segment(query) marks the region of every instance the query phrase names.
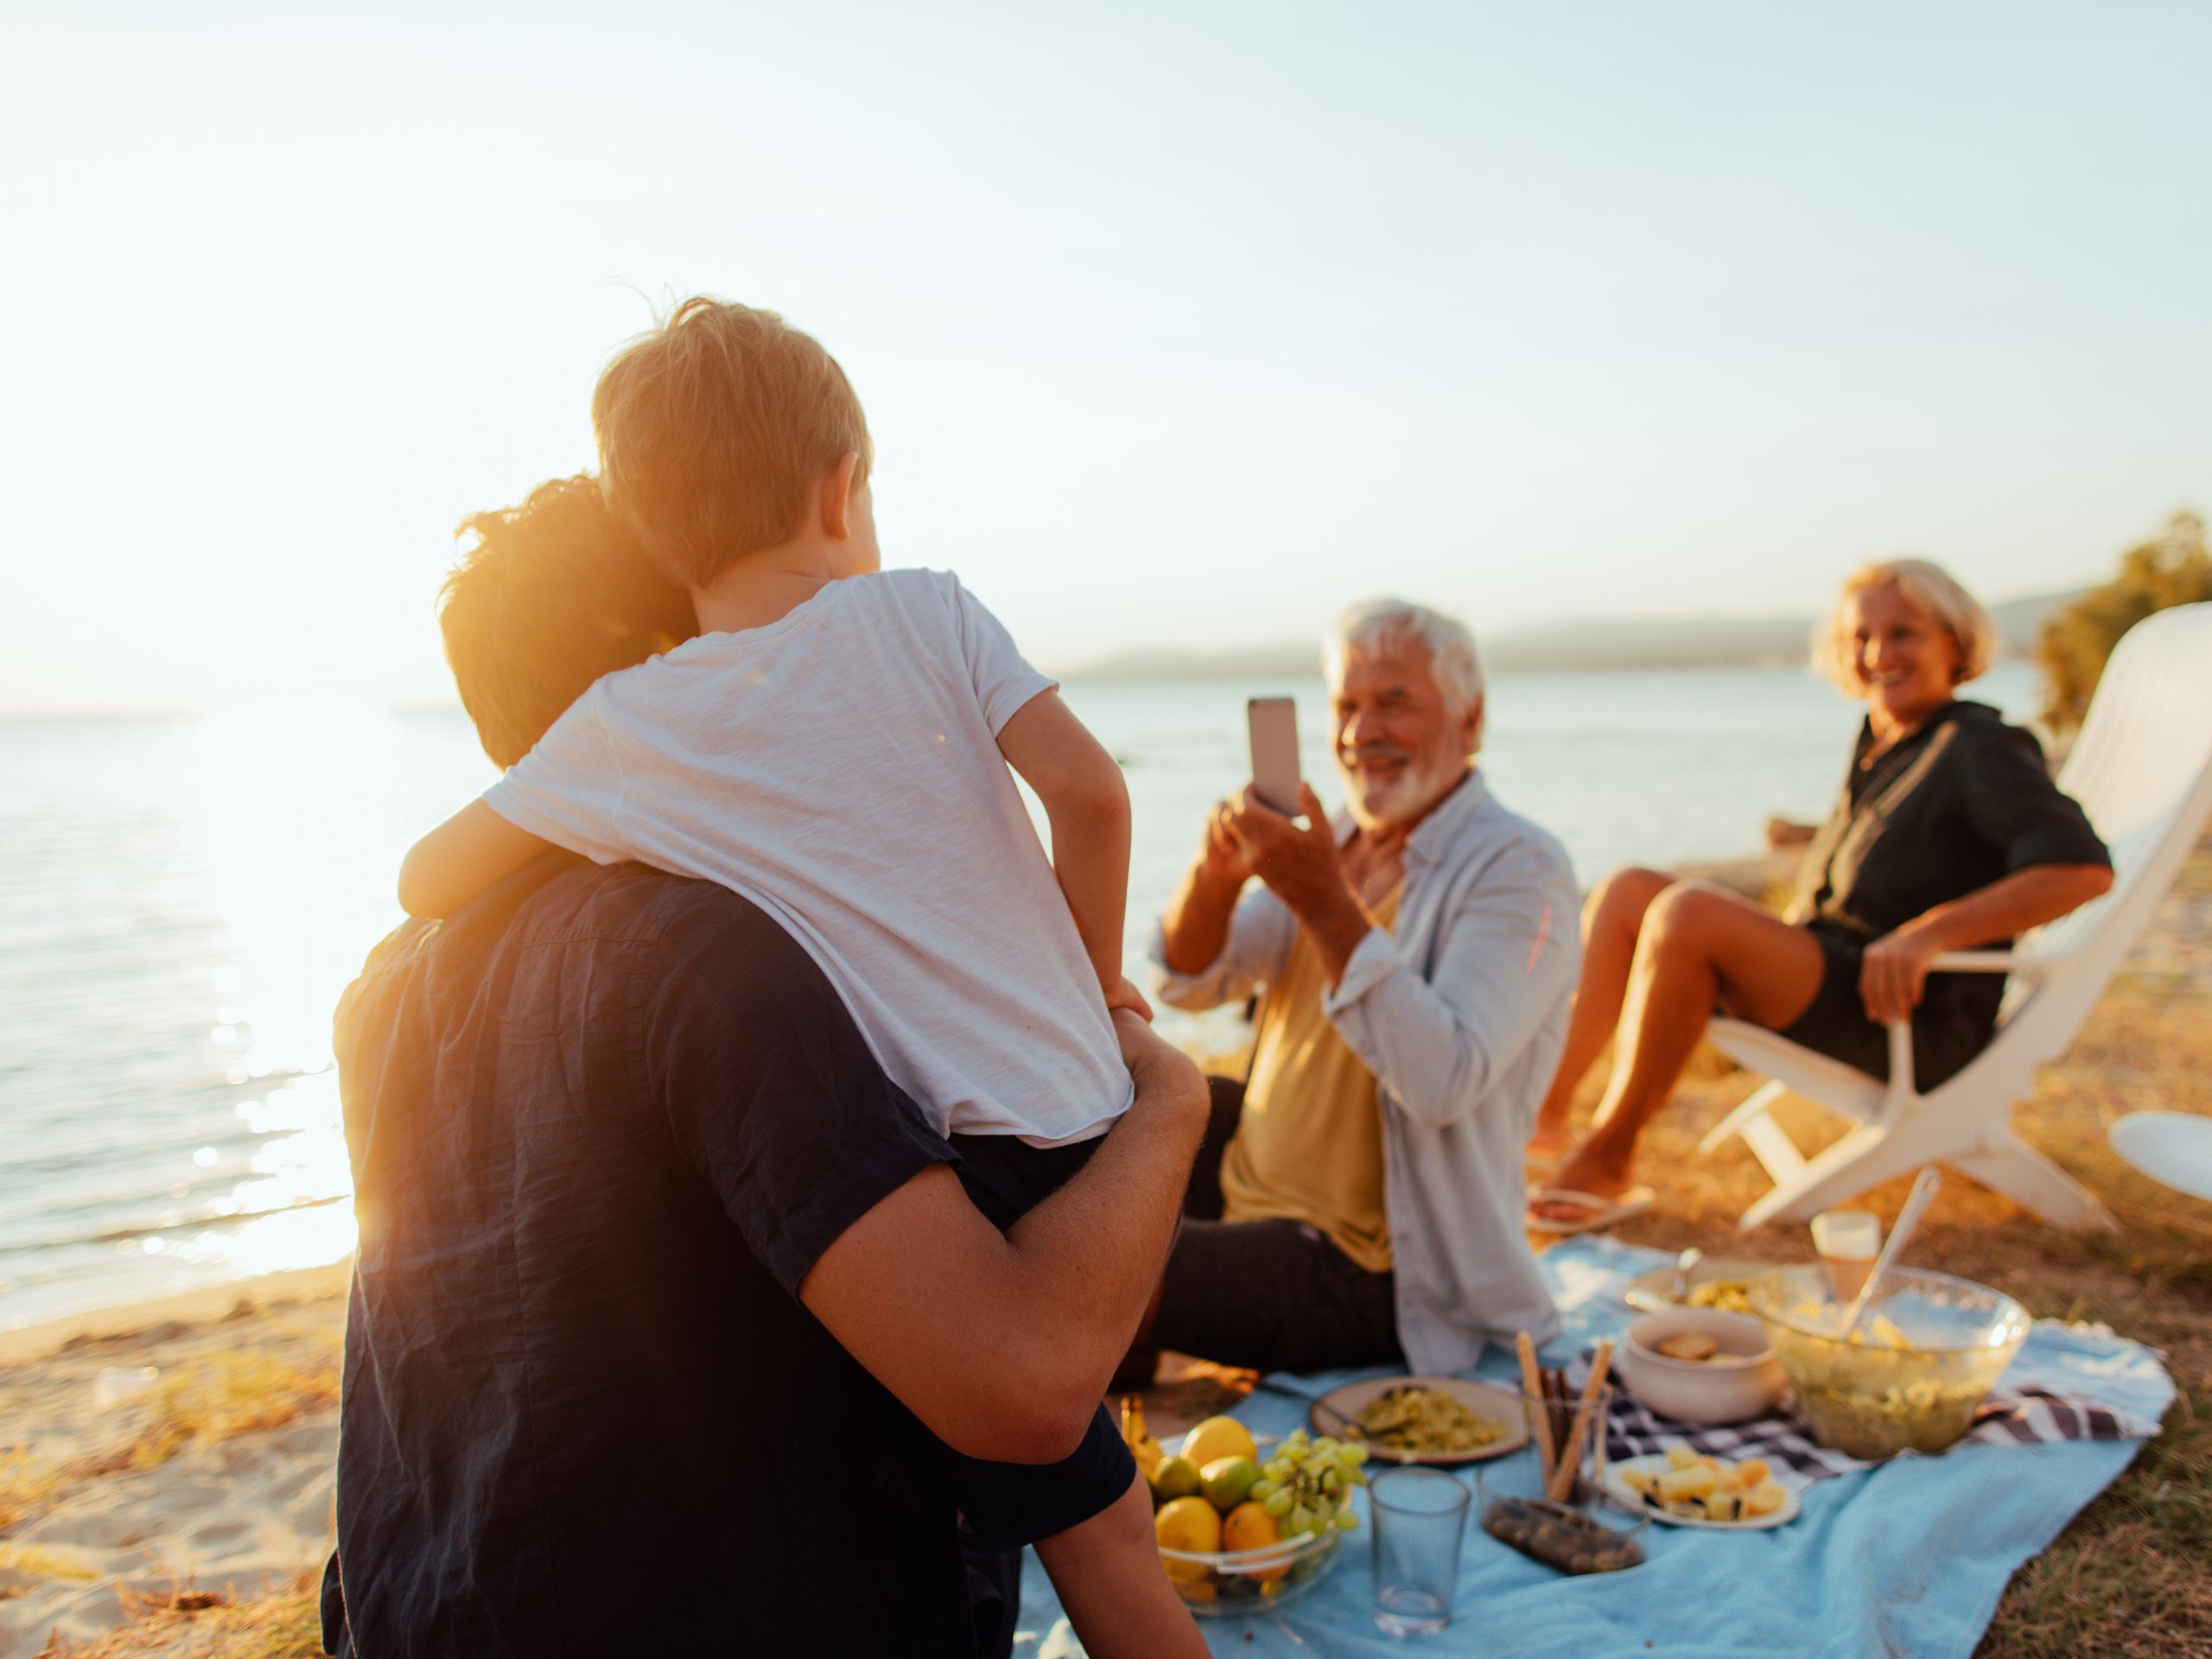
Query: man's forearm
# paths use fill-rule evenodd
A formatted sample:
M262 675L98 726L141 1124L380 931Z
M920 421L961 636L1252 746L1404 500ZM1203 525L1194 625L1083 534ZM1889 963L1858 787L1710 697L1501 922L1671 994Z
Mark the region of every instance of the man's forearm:
M1090 1391L1100 1393L1134 1335L1165 1263L1189 1173L1207 1118L1206 1085L1197 1067L1181 1055L1164 1051L1136 1072L1137 1097L1077 1175L1019 1221L1008 1235L1030 1281L1028 1303L1041 1325L1028 1340L1050 1344L1078 1376L1096 1376Z
M1209 874L1202 860L1192 865L1162 913L1166 965L1178 975L1192 976L1202 973L1218 958L1228 940L1241 885Z
M1320 957L1329 988L1332 990L1338 985L1354 952L1376 924L1348 888L1340 886L1336 889L1297 896L1283 895L1312 940Z

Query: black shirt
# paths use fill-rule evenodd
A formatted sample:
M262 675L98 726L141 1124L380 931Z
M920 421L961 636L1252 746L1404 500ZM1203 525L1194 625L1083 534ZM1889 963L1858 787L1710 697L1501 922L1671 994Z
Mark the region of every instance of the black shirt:
M857 1365L796 1300L797 1286L822 1251L859 1217L920 1170L955 1156L875 1062L834 990L779 925L726 889L645 870L547 859L441 925L409 925L380 945L340 1006L336 1045L361 1234L346 1334L337 1504L346 1619L363 1656L605 1656L615 1653L974 1656L978 1649L942 1449L911 1414Z
M2077 803L2057 789L2034 734L2005 723L1998 711L1982 703L1954 700L1870 762L1874 740L1871 722L1862 725L1844 788L1801 862L1790 917L1834 938L1854 963L1856 950L1941 904L1957 900L2030 865L2110 863L2107 852ZM1999 974L1953 973L1930 976L1914 1020L1916 1046L1938 1046L1916 1069L1923 1089L1949 1075L1986 1041L1994 1024L2005 982Z

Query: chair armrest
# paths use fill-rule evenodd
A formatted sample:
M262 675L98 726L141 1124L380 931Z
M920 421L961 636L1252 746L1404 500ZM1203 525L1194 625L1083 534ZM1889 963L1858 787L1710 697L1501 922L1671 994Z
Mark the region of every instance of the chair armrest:
M2048 962L2043 958L2024 958L2011 951L1966 950L1940 953L1929 964L1930 972L1980 972L2037 974L2044 970Z
M1911 1023L1908 1020L1889 1021L1887 1029L1891 1074L1874 1122L1884 1128L1892 1126L1916 1095Z

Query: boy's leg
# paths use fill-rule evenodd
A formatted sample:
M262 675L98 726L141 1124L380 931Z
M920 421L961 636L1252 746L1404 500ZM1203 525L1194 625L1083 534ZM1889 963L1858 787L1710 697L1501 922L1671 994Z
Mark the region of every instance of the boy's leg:
M1208 1650L1191 1614L1177 1596L1165 1573L1155 1540L1149 1492L1141 1474L1121 1499L1090 1519L1033 1546L1090 1659L1206 1659Z
M1218 1220L1224 1207L1219 1173L1222 1158L1240 1122L1246 1084L1241 1080L1210 1074L1207 1078L1210 1095L1210 1122L1194 1161L1183 1205L1185 1217L1207 1221ZM1153 1337L1161 1299L1161 1287L1156 1287L1130 1348L1109 1379L1109 1392L1116 1395L1143 1391L1154 1382L1160 1348Z

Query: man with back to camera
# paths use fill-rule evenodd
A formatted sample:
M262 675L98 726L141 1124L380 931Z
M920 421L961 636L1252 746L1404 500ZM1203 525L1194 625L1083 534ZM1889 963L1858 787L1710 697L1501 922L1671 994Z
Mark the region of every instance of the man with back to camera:
M550 855L442 924L410 924L380 944L340 1007L337 1039L361 1235L349 1310L339 1461L338 1550L325 1577L325 1646L335 1656L597 1656L621 1652L978 1656L1010 1651L1017 1558L963 1559L943 1448L1005 1461L1056 1463L1085 1443L1103 1388L1160 1272L1206 1107L1198 1071L1128 1014L1115 1021L1137 1098L1084 1168L1002 1235L963 1192L955 1152L883 1073L837 995L803 950L758 908L715 884Z
M1387 599L1355 606L1340 619L1325 654L1334 753L1349 810L1333 824L1310 786L1301 789L1304 827L1246 792L1214 808L1197 859L1166 910L1155 947L1163 1001L1196 1010L1263 993L1248 1082L1213 1077L1213 1117L1145 1342L1266 1370L1403 1363L1432 1374L1471 1368L1486 1342L1553 1332L1557 1319L1525 1237L1522 1151L1563 1039L1579 961L1576 889L1567 855L1552 836L1503 807L1474 764L1484 727L1484 690L1472 637L1462 624L1425 606Z

